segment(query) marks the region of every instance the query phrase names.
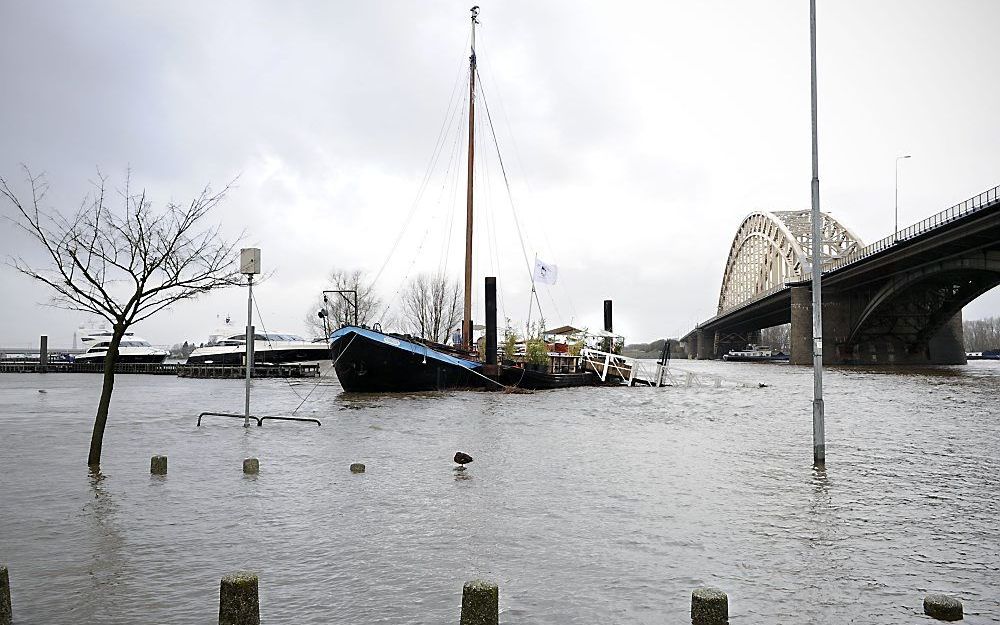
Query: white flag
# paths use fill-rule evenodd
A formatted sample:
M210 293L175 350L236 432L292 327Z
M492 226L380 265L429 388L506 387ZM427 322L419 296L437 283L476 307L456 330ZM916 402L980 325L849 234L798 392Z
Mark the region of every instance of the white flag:
M557 265L546 263L536 258L533 276L533 281L551 285L556 283L558 271Z

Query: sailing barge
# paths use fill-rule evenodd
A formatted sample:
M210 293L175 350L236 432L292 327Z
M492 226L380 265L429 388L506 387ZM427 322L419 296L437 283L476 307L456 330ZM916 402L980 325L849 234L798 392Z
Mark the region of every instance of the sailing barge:
M609 352L583 347L576 353L569 353L566 343L556 341L546 342L545 363L530 362L526 353L516 354L510 359L495 358L490 364L476 352L471 352L407 335L388 333L375 329L348 325L334 332L330 338L334 369L346 392L411 392L462 389L501 390L512 388L539 390L587 386L617 386L649 383L639 373L634 360ZM493 354L497 353L494 341L489 340L490 330L495 330L488 317L486 344L493 343ZM599 337L611 334L605 331Z
M474 344L472 319L474 167L475 157L475 108L477 83L476 56L476 27L478 23L478 6L471 9L471 53L469 58L468 131L468 173L466 183L466 222L463 315L459 346L449 346L404 334L383 332L378 325L370 328L355 324L342 327L328 336L336 374L346 392L405 392L456 389L505 389L513 387L529 389L548 389L584 386L632 384L637 380L635 364L613 353L610 337L610 302L606 302L604 351L584 347L574 354L568 353L565 341L554 340L544 346L545 356L541 358L537 349L530 360L526 354L508 354L499 363L496 336L496 278L486 277L486 338L483 347Z

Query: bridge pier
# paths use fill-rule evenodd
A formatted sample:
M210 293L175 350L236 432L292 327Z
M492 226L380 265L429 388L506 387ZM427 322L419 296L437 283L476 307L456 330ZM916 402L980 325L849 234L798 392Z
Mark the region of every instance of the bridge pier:
M698 352L698 339L696 331L689 334L684 345L687 357L687 359L696 359Z
M789 337L790 347L790 364L807 365L812 364L812 350L811 346L812 334L812 315L811 288L807 286L796 286L791 288L791 321Z
M927 344L914 350L892 334L866 338L854 344L848 344L855 321L851 315L852 307L849 297L843 293L823 292L823 365L879 364L918 365L933 364L937 365L966 364L961 311L928 340ZM790 364L812 365L812 311L810 286L797 286L791 288L791 320L790 337L791 349Z
M712 359L715 352L716 331L712 330L698 330L696 334L697 338L697 359L701 360Z
M828 365L852 363L856 361L855 346L846 345L852 328L850 300L844 295L836 292L827 292L824 288L822 309L823 333L823 364ZM790 337L791 349L790 360L791 364L812 365L812 286L797 286L791 288L791 320Z
M928 349L928 356L933 363L942 365L967 364L964 340L964 330L961 310L938 332L929 340Z

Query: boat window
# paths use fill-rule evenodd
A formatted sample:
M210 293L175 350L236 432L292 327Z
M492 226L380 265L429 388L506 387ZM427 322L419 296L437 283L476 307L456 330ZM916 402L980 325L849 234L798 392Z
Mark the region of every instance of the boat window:
M255 341L279 340L275 337L278 335L270 335L270 339L267 335L255 332L253 336ZM245 341L245 333L241 333L230 336L226 341Z
M103 342L99 342L92 346L92 349L102 348L106 348L109 347L109 342L105 341Z

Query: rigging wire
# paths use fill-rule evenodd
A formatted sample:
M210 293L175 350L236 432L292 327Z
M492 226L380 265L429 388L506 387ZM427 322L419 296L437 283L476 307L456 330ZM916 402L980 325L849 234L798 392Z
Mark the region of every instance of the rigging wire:
M532 283L532 292L541 315L541 306L534 286L533 269L528 260L527 253L521 228L508 177L499 148L499 143L497 139L489 107L486 99L485 90L481 85L482 100L486 111L490 129L507 192L518 235L527 272ZM530 315L530 300L529 302L529 317ZM482 81L480 76L480 83L482 86ZM477 70L477 76L479 76L478 68Z
M439 131L435 146L420 184L415 198L385 260L372 281L372 288L377 283L395 252L413 217L416 212L430 179L432 173L437 163L440 153L443 148L445 132L449 118L453 117L452 107L462 76L468 74L462 71L463 59L459 65L458 73L450 96L445 118ZM467 38L465 47L467 47L471 38Z
M460 167L456 167L452 170L452 165L458 162L460 151L460 143L461 133L456 133L452 148L445 182L442 186L442 193L447 183L447 175L448 171L452 172L452 179L450 204L450 210L447 221L448 225L447 232L438 265L438 274L446 275L454 226L457 217L459 173ZM460 119L458 126L461 127L466 118L466 111L467 96L463 96Z
M494 90L499 107L499 112L502 117L512 144L514 153L514 159L521 174L522 179L529 192L533 192L531 181L527 174L521 157L518 143L512 129L503 99L501 90ZM563 290L573 318L577 317L574 303L571 295L568 290ZM542 239L548 252L555 250L549 240L545 229L541 228ZM486 72L492 79L494 74L489 54L483 57L486 67ZM480 35L482 41L487 38ZM557 309L557 315L561 315Z
M437 217L432 216L403 276L400 280L392 296L388 300L385 308L379 318L379 322L383 322L391 307L393 302L397 300L406 283L409 278L414 266L421 255L424 246L432 229L433 224ZM440 206L440 200L447 185L447 177L453 166L459 152L458 143L459 136L457 133L445 175L446 180L442 185L442 190L439 196L438 206ZM466 118L464 111L459 118L459 127ZM454 167L456 184L457 186L458 167ZM449 134L451 129L454 125L449 125ZM464 97L463 104L468 99ZM449 240L450 238L450 226L449 228ZM452 116L453 120L457 118Z

